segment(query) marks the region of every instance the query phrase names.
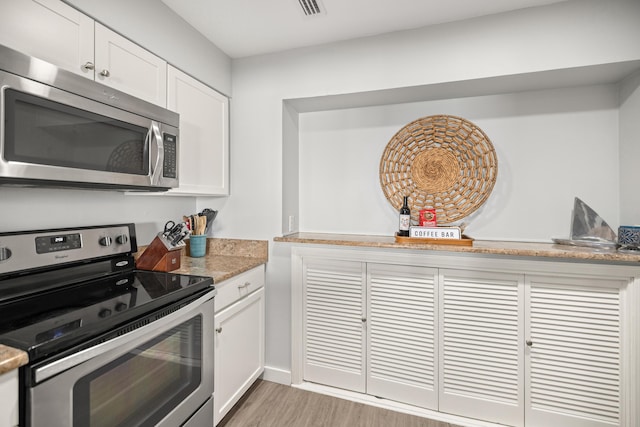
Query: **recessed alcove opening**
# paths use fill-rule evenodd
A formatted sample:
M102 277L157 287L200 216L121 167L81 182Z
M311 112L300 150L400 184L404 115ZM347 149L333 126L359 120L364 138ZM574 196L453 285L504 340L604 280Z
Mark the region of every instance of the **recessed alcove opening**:
M420 117L437 114L449 114L465 118L479 126L490 137L498 156L498 179L490 197L480 209L462 221L473 238L542 241L568 235L573 198L578 196L594 208L615 228L622 222L640 222L640 218L632 219L640 209L640 202L628 184L640 178L634 168L624 166L633 158L640 159L637 118L640 110L640 60L587 67L376 91L283 100L283 233L304 232L380 235L393 235L397 226L397 214L383 194L379 180L380 157L387 143L402 126Z

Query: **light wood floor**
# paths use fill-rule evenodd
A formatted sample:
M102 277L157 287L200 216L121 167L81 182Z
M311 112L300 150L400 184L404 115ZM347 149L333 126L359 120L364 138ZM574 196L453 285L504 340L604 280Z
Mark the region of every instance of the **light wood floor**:
M259 380L256 384L218 425L218 427L455 427L450 424L370 406L303 390L271 382Z

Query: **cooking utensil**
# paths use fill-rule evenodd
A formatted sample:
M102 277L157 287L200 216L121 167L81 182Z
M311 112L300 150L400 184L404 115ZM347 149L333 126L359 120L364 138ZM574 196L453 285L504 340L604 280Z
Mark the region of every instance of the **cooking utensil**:
M179 244L190 234L189 230L186 230L175 236L171 242L172 245L175 246Z
M174 231L175 227L176 229L176 224L174 221L170 220L166 222L164 226L164 230L163 235L166 237L170 236Z
M202 212L198 215L204 215L206 218L205 234L208 234L212 224L218 213L218 211L209 209L210 208L207 208L202 210Z
M189 230L184 222L179 223L175 223L175 221L170 220L165 223L164 230L162 236L166 241L166 242L172 246L179 245L185 237L189 234Z

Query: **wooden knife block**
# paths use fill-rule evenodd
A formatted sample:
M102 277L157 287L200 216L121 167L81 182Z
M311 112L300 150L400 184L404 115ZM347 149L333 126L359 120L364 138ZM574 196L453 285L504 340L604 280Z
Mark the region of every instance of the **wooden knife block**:
M136 262L136 268L143 270L147 270L167 272L180 268L181 256L181 250L184 244L173 248L168 248L158 235L139 257Z

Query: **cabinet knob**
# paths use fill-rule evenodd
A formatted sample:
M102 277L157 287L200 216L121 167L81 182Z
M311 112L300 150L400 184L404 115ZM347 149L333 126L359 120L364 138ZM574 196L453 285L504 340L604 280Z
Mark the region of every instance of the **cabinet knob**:
M219 327L214 330L218 333L221 333L222 331L222 327Z
M533 342L530 340L526 340L526 342L525 342L528 347L532 347L533 346Z
M104 69L105 70L102 70L99 74L104 77L108 77L110 76L110 72L108 70Z
M91 62L89 61L82 65L81 68L86 71L90 70L94 70L95 69L95 65Z
M365 318L367 317L362 317L361 320L364 324L365 323L367 319Z

